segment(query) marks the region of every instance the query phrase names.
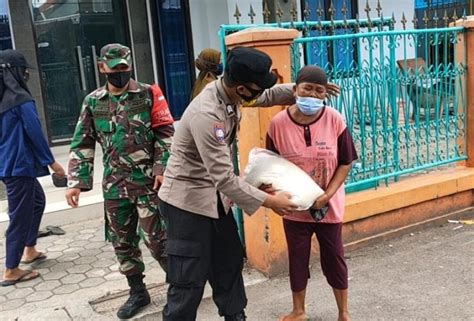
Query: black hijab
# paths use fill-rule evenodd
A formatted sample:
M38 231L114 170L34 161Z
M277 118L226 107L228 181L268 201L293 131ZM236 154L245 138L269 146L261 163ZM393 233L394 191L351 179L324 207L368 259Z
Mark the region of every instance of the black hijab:
M26 68L31 68L22 54L15 50L6 50L4 51L0 51L0 114L2 114L10 109L29 101L33 101L34 100L26 84L25 77Z

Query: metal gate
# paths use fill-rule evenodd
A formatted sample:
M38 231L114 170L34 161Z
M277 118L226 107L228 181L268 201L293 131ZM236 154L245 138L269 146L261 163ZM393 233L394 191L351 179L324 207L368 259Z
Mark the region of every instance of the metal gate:
M400 19L402 30L395 30L396 20L395 15L383 16L379 0L375 9L377 17L370 17L371 10L367 1L365 19L347 17L347 8L343 0L340 19L336 21L336 11L332 0L329 6L329 21L324 20L325 11L318 7L316 21L310 20L311 12L307 4L303 11L303 21L297 21L296 1L293 1L289 22L282 22L283 13L279 7L276 12L277 22L269 23L268 18L270 14L264 0L263 24L254 24L255 13L251 5L248 15L252 24L240 25L241 12L237 6L234 15L238 24L221 26L220 33L221 49L224 63L226 56L225 36L238 31L253 27L275 27L298 29L302 36L295 40L291 48L292 62L292 76L294 81L297 72L304 64L315 64L321 66L327 71L331 82L337 83L341 88L340 96L329 101L330 105L342 113L354 139L359 156L346 182L346 192L376 187L382 182L397 180L402 176L435 168L467 159L466 152L466 127L465 48L460 45L465 30L455 25L459 17L466 18L466 8L462 13L456 9L448 14L448 10L444 8L444 14L436 12L431 16L425 15L420 22L414 13L411 30L407 30L408 21L404 13ZM238 208L236 214L241 236L244 242L242 212ZM234 146L234 167L238 175L238 149Z
M464 28L455 26L438 28L406 30L406 21L403 30L385 30L375 27L361 28L356 24L356 32L346 24L337 34L326 35L322 32L314 37L295 39L292 52L293 74L305 63L319 65L327 71L330 80L341 87L341 96L330 100L330 105L342 113L353 137L360 158L349 175L346 188L349 192L375 186L382 180L388 183L391 178L396 180L403 175L434 168L467 159L465 142L466 126L465 49L458 41L463 37Z

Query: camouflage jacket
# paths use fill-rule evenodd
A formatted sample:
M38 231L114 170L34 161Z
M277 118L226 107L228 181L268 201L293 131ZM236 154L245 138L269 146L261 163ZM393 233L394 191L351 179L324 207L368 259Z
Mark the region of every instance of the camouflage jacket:
M115 199L135 197L153 193L154 176L163 174L174 129L172 124L158 127L152 130L151 117L151 111L153 103L153 95L149 85L142 84L131 80L128 91L119 97L115 97L107 91L106 87L102 87L89 94L84 100L71 145L68 173L68 188L80 188L83 192L93 188L93 171L96 141L102 146L104 171L103 176L103 194L105 199ZM163 96L159 99L166 104Z

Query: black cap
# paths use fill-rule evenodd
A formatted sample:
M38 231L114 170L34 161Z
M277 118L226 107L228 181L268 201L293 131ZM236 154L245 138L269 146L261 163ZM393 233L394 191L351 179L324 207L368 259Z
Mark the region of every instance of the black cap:
M311 65L307 65L300 69L297 76L296 80L296 84L299 84L303 82L318 84L325 86L327 85L328 81L326 73L323 69L317 66Z
M241 83L254 83L262 89L266 89L272 87L277 82L277 75L271 71L272 61L270 57L265 53L254 48L240 47L236 47L229 52L226 64L226 72L233 81Z
M22 67L30 69L34 69L34 67L28 63L24 55L20 52L16 50L9 49L7 50L0 51L0 65L5 65L8 67Z

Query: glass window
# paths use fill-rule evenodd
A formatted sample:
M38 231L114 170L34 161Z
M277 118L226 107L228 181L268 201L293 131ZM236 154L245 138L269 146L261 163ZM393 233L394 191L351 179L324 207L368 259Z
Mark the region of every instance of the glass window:
M97 58L100 48L108 43L117 42L129 45L127 29L128 30L125 1L109 0L33 0L32 4L34 23L36 31L39 61L45 90L45 108L49 130L53 143L71 139L79 114L82 101L86 94L94 90L105 82L99 74L97 67Z
M6 0L4 1L0 1L0 50L12 49L12 42L10 26L10 22L8 12L8 5Z

